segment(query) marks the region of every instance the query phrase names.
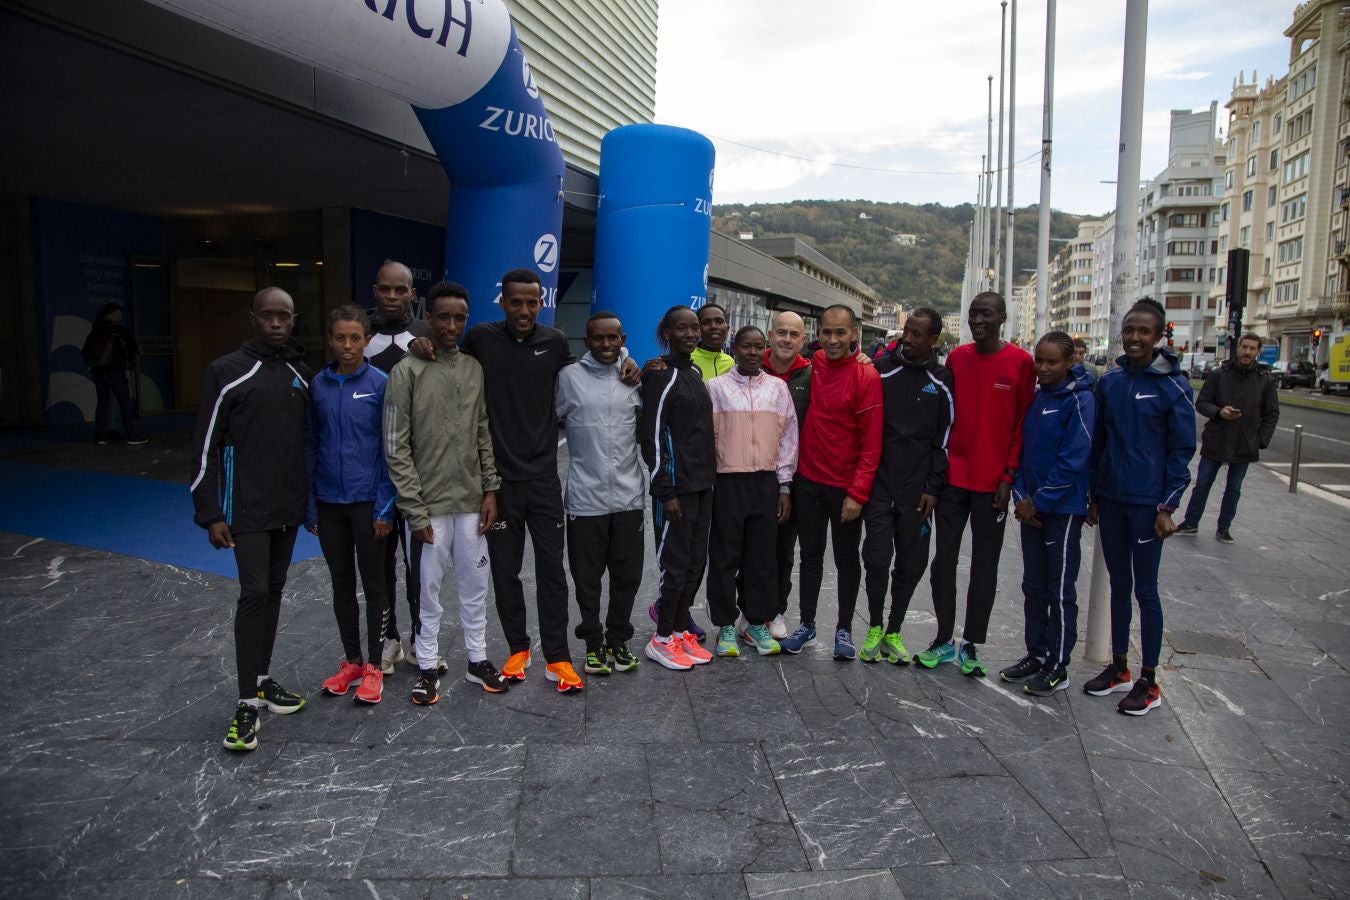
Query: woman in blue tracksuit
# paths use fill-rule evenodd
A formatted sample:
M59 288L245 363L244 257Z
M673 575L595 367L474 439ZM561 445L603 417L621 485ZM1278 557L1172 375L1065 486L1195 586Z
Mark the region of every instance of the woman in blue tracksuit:
M1116 368L1102 375L1095 388L1098 412L1092 455L1092 503L1088 513L1087 524L1100 524L1103 551L1111 583L1112 663L1083 686L1087 693L1098 696L1128 691L1117 707L1122 714L1143 715L1162 704L1156 674L1163 632L1163 615L1157 586L1163 540L1178 530L1172 516L1189 482L1188 464L1196 448L1195 412L1191 387L1172 351L1154 347L1164 334L1165 312L1154 300L1140 300L1126 314L1122 327L1123 353ZM1142 669L1132 687L1126 658L1132 614L1131 587L1140 608Z
M1013 485L1014 513L1021 524L1026 657L999 673L1003 681L1023 682L1026 693L1046 697L1068 687L1067 666L1077 637L1077 606L1076 581L1080 564L1080 534L1088 506L1089 468L1096 414L1095 398L1073 370L1074 342L1067 333L1052 330L1037 342L1034 359L1038 386L1024 421L1022 457Z
M395 509L395 491L386 469L381 437L381 422L387 374L364 361L363 351L372 331L367 313L352 304L333 310L326 339L335 360L313 377L306 433L306 450L310 490L305 526L316 533L331 575L334 607L345 655L336 673L322 684L325 695L342 696L356 683L355 702L368 704L379 703L382 691L381 653L388 613L388 592L384 569L384 542L391 532ZM356 589L356 571L358 567L366 597L367 653L363 657Z

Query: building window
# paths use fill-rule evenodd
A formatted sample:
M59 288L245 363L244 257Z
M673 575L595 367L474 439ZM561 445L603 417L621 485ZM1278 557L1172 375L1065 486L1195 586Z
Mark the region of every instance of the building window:
M1241 206L1242 212L1250 212L1252 208L1253 196L1253 191L1250 189L1244 191L1241 197Z
M1239 246L1243 248L1248 248L1250 243L1251 227L1249 226L1244 226L1240 228L1239 235Z
M1306 193L1281 203L1281 214L1280 221L1282 225L1302 219L1306 215L1307 197Z
M1309 153L1306 151L1294 158L1285 162L1284 167L1284 176L1283 181L1286 185L1307 175L1309 158Z
M1257 119L1252 123L1251 132L1251 140L1253 144L1259 142L1261 135L1261 120Z
M1283 305L1297 303L1299 298L1299 282L1295 280L1278 283L1276 286L1275 305Z
M1266 256L1263 261L1263 274L1267 276L1271 275L1271 260L1269 256Z
M1278 169L1279 161L1279 149L1275 148L1270 151L1269 158L1269 171L1275 171Z
M1274 184L1268 187L1267 204L1267 208L1272 207L1276 204L1277 198L1277 188Z
M1247 177L1253 177L1256 175L1257 165L1257 157L1254 155L1248 158L1246 173Z
M1284 265L1300 261L1303 256L1303 239L1301 236L1290 240L1281 242L1278 247L1278 265Z
M1228 250L1228 235L1221 235L1219 239L1217 252L1224 253Z
M1316 85L1316 65L1310 65L1291 80L1289 86L1287 103L1292 103L1297 99L1312 90Z
M1168 255L1203 255L1203 241L1170 241L1167 246L1167 251Z
M1229 219L1230 204L1226 202L1221 206L1220 221L1226 223Z
M1207 213L1176 213L1169 216L1169 225L1172 227L1184 227L1189 228L1202 227L1206 227Z
M1225 174L1225 190L1231 190L1234 185L1234 175L1233 170L1229 169Z
M1274 117L1273 126L1273 130L1278 133L1282 130L1282 113L1277 112Z
M1265 237L1268 241L1274 239L1274 222L1266 222Z

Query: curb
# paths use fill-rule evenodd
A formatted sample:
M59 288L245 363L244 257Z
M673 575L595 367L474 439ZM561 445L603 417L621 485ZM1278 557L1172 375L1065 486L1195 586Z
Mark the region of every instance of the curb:
M1350 403L1340 403L1333 400L1324 400L1317 396L1301 396L1291 391L1279 389L1279 404L1297 407L1312 409L1350 416ZM1203 385L1203 380L1190 379L1193 389L1197 394Z

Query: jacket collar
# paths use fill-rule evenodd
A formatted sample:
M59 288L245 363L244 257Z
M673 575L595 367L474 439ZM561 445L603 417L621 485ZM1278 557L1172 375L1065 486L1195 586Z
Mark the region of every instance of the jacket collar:
M302 346L292 336L286 344L279 348L274 348L262 342L256 338L251 338L243 344L242 349L249 356L263 360L279 360L285 362L292 362L302 359L304 354Z
M1147 366L1136 366L1131 364L1126 356L1122 353L1116 361L1119 367L1135 374L1146 374L1167 376L1181 374L1181 366L1176 355L1165 348L1154 348L1152 361Z

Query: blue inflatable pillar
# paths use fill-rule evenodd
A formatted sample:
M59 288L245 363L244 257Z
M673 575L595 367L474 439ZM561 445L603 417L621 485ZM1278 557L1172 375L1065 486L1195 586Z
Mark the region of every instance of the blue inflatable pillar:
M593 309L614 311L622 320L630 353L639 363L660 353L654 330L666 309L680 303L698 309L706 300L715 152L711 141L694 131L669 126L640 124L620 127L609 132L602 141L596 230Z

